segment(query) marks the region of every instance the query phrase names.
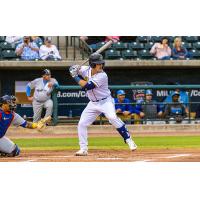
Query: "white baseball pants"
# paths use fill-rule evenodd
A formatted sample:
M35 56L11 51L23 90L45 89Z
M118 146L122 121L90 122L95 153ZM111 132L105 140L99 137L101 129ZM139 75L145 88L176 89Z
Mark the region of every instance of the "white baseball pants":
M33 110L34 114L33 118L33 122L38 122L41 118L41 116L43 108L47 109L46 110L45 118L46 117L51 116L53 111L53 101L50 99L45 102L44 103L38 102L34 100L32 106L33 104Z
M105 113L104 114L109 121L115 128L119 128L123 126L125 124L117 116L115 110L114 101L112 97L108 97L107 99L97 102L94 102L90 101L82 113L81 116L80 120L78 124L78 128L79 144L81 149L87 150L88 148L88 136L87 127L92 124L101 113Z

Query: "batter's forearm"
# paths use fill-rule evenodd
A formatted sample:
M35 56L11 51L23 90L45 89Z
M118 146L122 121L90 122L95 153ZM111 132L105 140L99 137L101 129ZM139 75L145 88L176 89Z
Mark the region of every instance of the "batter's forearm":
M78 76L77 76L73 78L75 79L74 80L83 88L87 83L88 82L82 79Z

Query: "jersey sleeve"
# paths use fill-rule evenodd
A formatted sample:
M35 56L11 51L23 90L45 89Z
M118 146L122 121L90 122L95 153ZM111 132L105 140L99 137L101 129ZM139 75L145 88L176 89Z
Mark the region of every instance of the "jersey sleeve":
M25 121L19 114L15 113L14 114L14 118L12 122L12 125L17 126L19 126L25 123Z
M95 85L97 87L101 87L104 83L108 82L108 78L106 74L107 73L98 73L96 76L92 77L90 81L92 81Z
M39 80L40 79L36 79L28 83L28 86L32 89L34 89L36 87L37 83Z
M59 85L58 81L54 78L52 80L54 88L55 87L59 86Z

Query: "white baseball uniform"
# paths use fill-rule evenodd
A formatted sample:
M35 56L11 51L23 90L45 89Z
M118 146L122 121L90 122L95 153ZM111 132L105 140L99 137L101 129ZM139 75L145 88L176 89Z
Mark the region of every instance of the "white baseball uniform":
M52 84L57 84L59 83L55 80L57 79L52 78L48 81L44 82L43 78L38 78L28 83L28 85L31 89L35 89L34 94L33 103L33 112L34 110L33 122L37 122L41 119L42 109L45 108L46 110L45 118L52 115L53 107L53 102L51 99L51 92L52 92L54 87L50 88L49 89L48 85L51 81Z
M83 77L85 81L90 81L94 83L96 87L94 89L88 90L87 91L87 95L90 101L82 113L81 116L78 126L79 144L81 149L83 149L87 150L88 143L87 136L88 138L87 127L90 125L95 121L98 116L102 113L108 118L109 122L113 125L118 129L119 129L124 126L124 123L117 116L115 112L114 100L111 96L111 93L108 87L108 78L107 74L103 71L92 76L91 74L92 68L89 66L82 66L80 70L79 71L79 75ZM126 137L128 138L131 136L129 135Z

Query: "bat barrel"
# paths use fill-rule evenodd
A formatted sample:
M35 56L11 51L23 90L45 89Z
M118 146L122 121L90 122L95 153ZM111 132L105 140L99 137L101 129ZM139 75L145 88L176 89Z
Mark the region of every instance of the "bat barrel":
M113 42L114 41L110 40L108 42L95 52L96 53L101 53L105 50L110 47ZM79 66L82 66L86 64L89 60L88 58L87 60L80 64L82 65Z

